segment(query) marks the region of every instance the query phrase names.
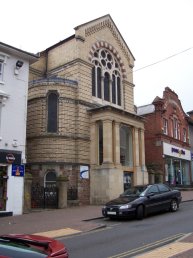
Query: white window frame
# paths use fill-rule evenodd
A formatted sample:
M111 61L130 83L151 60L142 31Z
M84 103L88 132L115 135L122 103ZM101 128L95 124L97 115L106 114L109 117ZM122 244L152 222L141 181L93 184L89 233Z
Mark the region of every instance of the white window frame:
M187 142L187 133L186 128L183 128L183 142Z
M7 62L7 60L10 56L4 53L0 52L0 84L4 84L4 75L5 65Z
M4 60L0 59L0 82L3 82L3 78L4 64Z
M164 118L163 119L163 133L166 135L168 135L168 120Z
M173 135L174 133L174 138L177 139L178 139L178 122L177 118L174 118L173 123L173 133L174 131Z

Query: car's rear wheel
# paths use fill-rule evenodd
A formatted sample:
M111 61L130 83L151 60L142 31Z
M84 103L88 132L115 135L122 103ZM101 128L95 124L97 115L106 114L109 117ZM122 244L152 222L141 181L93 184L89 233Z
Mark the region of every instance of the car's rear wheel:
M178 205L177 200L173 199L174 200L171 200L170 206L170 210L173 212L177 211L178 207Z
M142 220L144 217L144 207L141 205L140 204L137 208L136 213L136 217L138 220Z

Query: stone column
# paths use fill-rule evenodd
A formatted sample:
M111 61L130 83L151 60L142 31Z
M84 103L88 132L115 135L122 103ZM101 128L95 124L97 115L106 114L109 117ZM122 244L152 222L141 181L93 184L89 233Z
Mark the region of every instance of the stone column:
M24 213L29 213L31 210L31 196L32 182L32 178L31 174L27 173L25 174L24 183L24 205L23 209Z
M98 137L97 124L96 122L92 122L91 124L90 135L90 141L91 139L90 146L90 155L91 165L97 164L98 162L98 151L97 153L98 145Z
M114 125L114 132L113 130L114 134L114 161L116 165L120 165L120 124L119 122L115 122Z
M142 170L145 171L146 171L145 160L145 146L144 142L145 144L144 139L144 130L142 129L140 130L141 138L140 136L141 141L141 145L140 143L141 147L140 151L141 153L141 162Z
M138 132L138 128L135 128L134 131L134 137L135 151L135 166L138 167L139 167L139 139L138 135L139 137Z
M60 176L57 179L58 195L58 207L59 209L66 208L67 206L67 183L68 179L66 177Z
M113 161L112 157L113 152L112 151L113 147L112 140L112 120L104 120L103 123L103 164L112 163Z

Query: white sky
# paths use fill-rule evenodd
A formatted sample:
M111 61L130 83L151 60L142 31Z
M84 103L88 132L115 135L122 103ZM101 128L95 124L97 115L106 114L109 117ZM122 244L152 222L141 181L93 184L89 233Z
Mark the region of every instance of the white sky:
M164 88L168 86L177 93L185 113L193 109L193 13L193 0L94 0L19 0L0 0L1 20L0 41L13 46L32 53L37 53L74 34L74 27L107 14L110 14L112 18L134 56L136 60L134 70L134 82L135 86L134 93L134 101L137 106L149 104L153 101L156 96L162 97ZM164 59L173 55L175 56L155 65L139 70L141 68ZM175 55L187 49L190 49L180 54Z

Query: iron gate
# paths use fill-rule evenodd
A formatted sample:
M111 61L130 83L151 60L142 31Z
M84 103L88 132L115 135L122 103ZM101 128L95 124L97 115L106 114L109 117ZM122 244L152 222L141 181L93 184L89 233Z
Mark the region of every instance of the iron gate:
M45 209L46 208L50 208L55 209L53 208L58 208L58 188L54 185L56 184L50 184L46 187L42 186L38 183L34 183L36 184L32 184L31 197L31 207L37 209L37 208L41 208Z

